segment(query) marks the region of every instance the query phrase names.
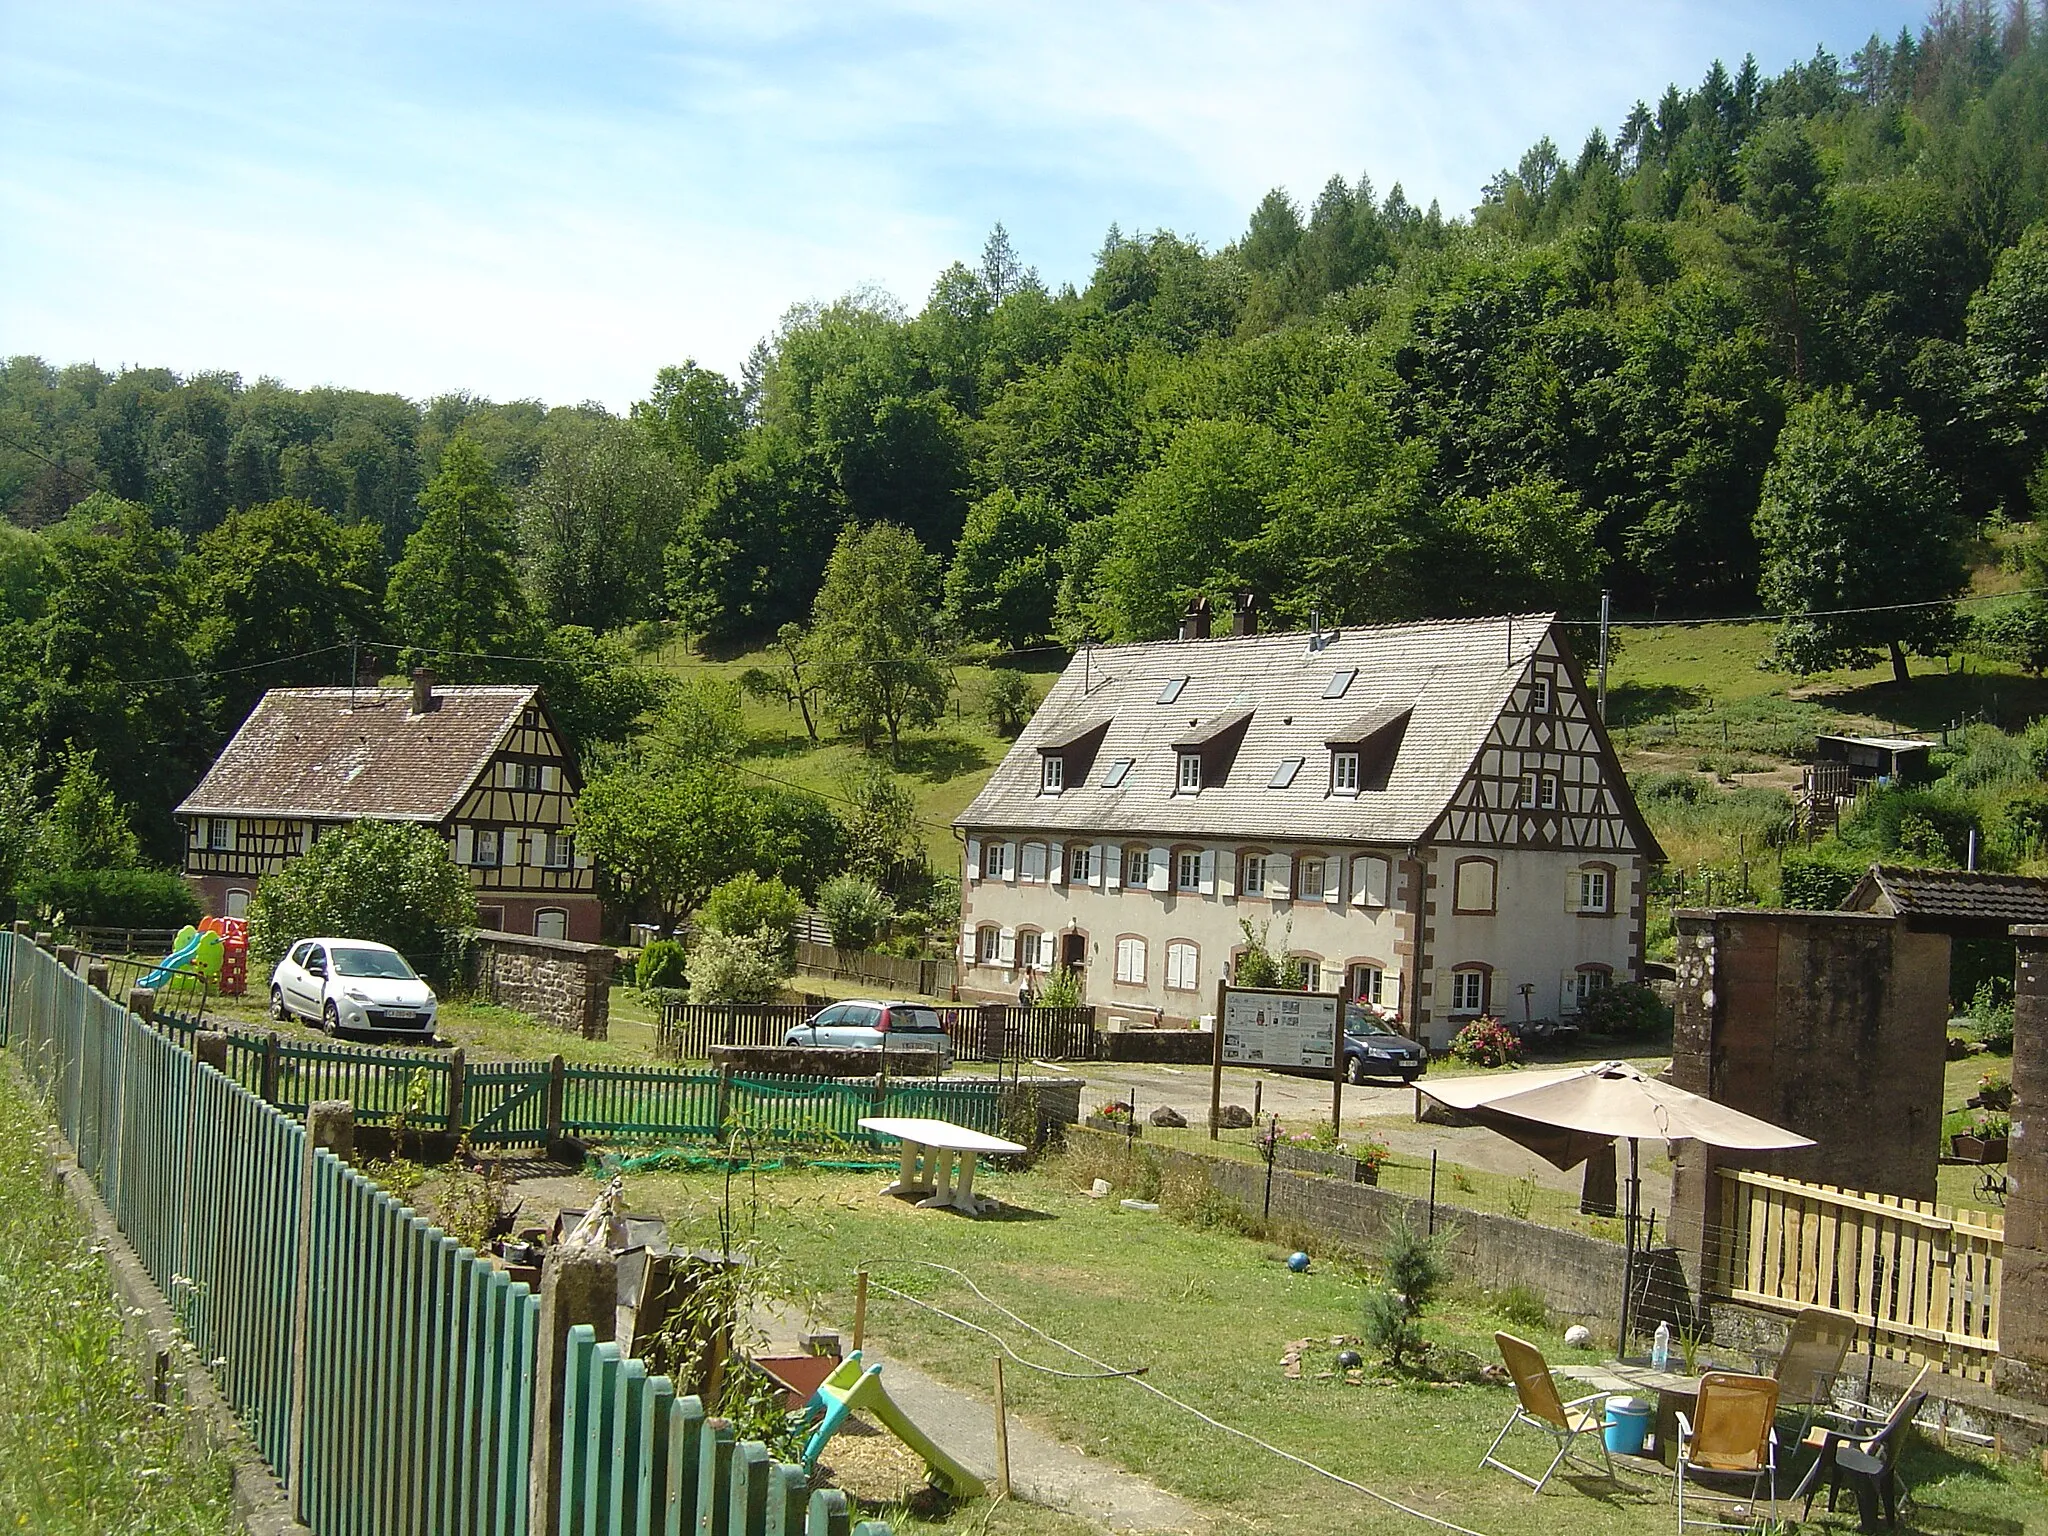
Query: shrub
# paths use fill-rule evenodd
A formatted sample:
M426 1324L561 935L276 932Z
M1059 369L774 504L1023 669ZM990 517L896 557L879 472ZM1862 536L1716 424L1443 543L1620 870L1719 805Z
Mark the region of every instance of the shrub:
M195 892L179 875L168 871L126 868L34 873L24 877L17 891L22 907L75 925L176 930L206 915Z
M794 959L793 928L803 913L802 898L777 878L763 879L752 871L745 871L722 883L711 892L701 913L707 927L727 935L750 935L765 931L775 935Z
M713 931L699 937L690 967L690 999L696 1003L764 1003L775 999L792 971L783 946L771 932L735 936Z
M1637 982L1606 987L1592 993L1578 1010L1577 1021L1583 1029L1598 1034L1628 1037L1639 1037L1653 1034L1668 1026L1671 1020L1670 1012L1652 988Z
M1466 1025L1454 1038L1449 1049L1450 1055L1456 1060L1483 1067L1497 1067L1520 1062L1523 1055L1523 1044L1500 1020L1493 1018L1479 1018Z
M1444 1251L1446 1234L1430 1235L1417 1230L1404 1211L1389 1224L1374 1259L1382 1282L1366 1292L1363 1310L1363 1336L1398 1369L1407 1355L1422 1346L1417 1319L1449 1277L1449 1266Z
M1007 669L992 669L989 673L984 699L984 709L989 725L999 735L1013 737L1019 734L1034 711L1034 698L1029 680L1023 673Z
M477 910L472 886L452 861L447 844L433 829L417 824L363 820L320 838L302 857L259 882L249 908L251 972L265 974L294 940L315 935L361 939L391 945L430 976L446 981L454 972L462 934L476 926Z
M1297 988L1299 983L1295 967L1269 946L1270 923L1255 928L1250 919L1240 919L1240 927L1247 947L1236 958L1231 979L1233 985L1248 988Z
M2009 1052L2013 1049L2014 1033L2014 1009L2011 1001L1993 981L1986 981L1979 986L1968 1011L1973 1033L1980 1042L1993 1051Z
M1077 1008L1085 1005L1081 985L1073 970L1065 966L1059 966L1053 970L1042 984L1034 1000L1034 1006L1045 1008Z
M654 939L641 952L635 968L635 985L644 990L663 988L679 988L685 985L687 978L686 948L681 941L673 939Z
M1781 868L1781 898L1785 907L1809 910L1838 909L1867 871L1867 862L1839 845L1824 845L1802 852L1786 851Z
M853 874L843 874L825 882L818 890L818 907L831 933L834 946L842 949L857 950L868 948L883 931L893 913L888 899L873 882Z

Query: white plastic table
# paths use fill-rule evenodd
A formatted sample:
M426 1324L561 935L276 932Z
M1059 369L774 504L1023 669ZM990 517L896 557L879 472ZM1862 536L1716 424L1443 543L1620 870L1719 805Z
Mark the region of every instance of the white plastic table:
M974 1217L999 1203L974 1194L972 1188L977 1153L1022 1154L1027 1148L944 1120L906 1117L869 1117L857 1122L864 1129L899 1139L902 1148L897 1179L881 1191L885 1194L920 1194L927 1197L918 1202L920 1208L952 1208Z

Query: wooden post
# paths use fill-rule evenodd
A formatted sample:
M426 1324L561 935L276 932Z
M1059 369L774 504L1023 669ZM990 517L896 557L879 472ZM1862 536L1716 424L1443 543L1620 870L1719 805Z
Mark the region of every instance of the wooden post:
M291 1411L286 1490L294 1516L304 1517L303 1478L308 1387L306 1370L310 1308L314 1173L318 1151L325 1149L346 1160L354 1151L354 1108L347 1100L325 1100L310 1104L306 1114L306 1134L300 1172L300 1197L292 1317Z
M592 1327L600 1343L614 1339L617 1304L617 1260L603 1247L557 1247L549 1253L543 1275L536 1343L531 1456L529 1470L529 1531L532 1536L554 1536L559 1530L565 1455L564 1431L565 1383L569 1331L580 1324Z
M212 1067L227 1076L227 1049L229 1038L226 1032L217 1030L200 1030L193 1035L193 1053L199 1063Z
M449 1057L446 1128L449 1133L459 1137L463 1132L466 1121L466 1060L464 1048L458 1046L451 1051Z
M1008 1497L1011 1493L1011 1478L1008 1439L1003 1357L999 1353L994 1359L995 1429L997 1464L997 1492L999 1497Z
M1332 1094L1331 1122L1333 1138L1341 1136L1341 1103L1345 1074L1344 1043L1350 998L1347 978L1347 984L1339 990L1333 1041Z
M856 1272L856 1288L852 1334L852 1349L856 1354L862 1350L864 1343L869 1282L868 1270L862 1269Z
M111 996L111 981L110 968L104 960L94 959L88 963L86 977L88 986L104 995Z
M278 1068L277 1051L278 1037L273 1033L267 1033L263 1036L260 1084L260 1097L267 1103L276 1105L278 1091Z
M559 1053L550 1058L548 1083L546 1095L546 1146L551 1148L562 1139L566 1080L566 1068L564 1059Z
M1209 1136L1211 1140L1218 1140L1221 1105L1221 1077L1223 1058L1224 1013L1228 984L1219 980L1216 991L1216 1004L1212 1034L1212 1077L1209 1122Z
M155 995L154 990L137 986L128 992L127 1005L129 1012L146 1025L153 1022Z

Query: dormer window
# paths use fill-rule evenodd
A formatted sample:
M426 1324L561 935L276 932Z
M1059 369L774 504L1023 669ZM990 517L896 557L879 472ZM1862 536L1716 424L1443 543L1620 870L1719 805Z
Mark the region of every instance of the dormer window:
M1178 792L1183 793L1198 793L1202 786L1202 760L1199 753L1181 752L1178 761Z
M1331 760L1331 789L1333 794L1354 795L1358 793L1360 781L1360 754L1355 751L1334 751Z
M1064 781L1064 758L1057 755L1046 755L1042 760L1041 793L1055 795L1062 793Z

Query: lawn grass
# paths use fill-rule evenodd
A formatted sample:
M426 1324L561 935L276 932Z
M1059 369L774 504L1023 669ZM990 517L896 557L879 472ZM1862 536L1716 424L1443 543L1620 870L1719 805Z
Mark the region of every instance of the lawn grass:
M855 1269L872 1271L868 1334L878 1350L962 1387L987 1391L994 1343L880 1288L888 1286L998 1332L1025 1358L1069 1371L1091 1369L994 1313L939 1264L964 1272L993 1299L1058 1338L1116 1367L1146 1367L1145 1381L1213 1416L1419 1509L1494 1536L1528 1532L1588 1536L1668 1530L1672 1520L1666 1477L1631 1471L1618 1486L1572 1478L1541 1497L1476 1463L1512 1405L1504 1386L1423 1384L1369 1369L1365 1386L1324 1378L1336 1338L1360 1332L1361 1273L1339 1255L1323 1253L1305 1276L1290 1274L1273 1246L1088 1199L1079 1190L1098 1165L1076 1157L1023 1173L990 1173L980 1186L1007 1202L1007 1218L972 1221L913 1209L877 1194L875 1176L783 1171L743 1187L741 1199L757 1203L762 1252L800 1284L815 1317L848 1325ZM1218 1530L1332 1533L1419 1531L1424 1527L1200 1421L1126 1380L1061 1380L1011 1363L1006 1376L1012 1411L1213 1511ZM1906 1467L1923 1509L1914 1530L2012 1532L2044 1528L2048 1489L2030 1468L1922 1448ZM1432 1341L1493 1359L1492 1332L1505 1327L1536 1341L1555 1365L1598 1358L1566 1347L1557 1326L1509 1300L1459 1295L1431 1308L1424 1327ZM662 1173L629 1176L630 1206L671 1216L677 1242L711 1240L720 1186L709 1177ZM1296 1340L1313 1340L1302 1380L1283 1378L1281 1353ZM1854 1529L1847 1515L1819 1528Z
M34 1531L45 1536L160 1536L201 1536L239 1531L226 1462L192 1450L186 1408L159 1410L148 1402L144 1383L122 1346L122 1317L95 1247L51 1182L42 1150L47 1124L38 1106L25 1094L10 1064L0 1063L0 1210L0 1420L0 1530Z

